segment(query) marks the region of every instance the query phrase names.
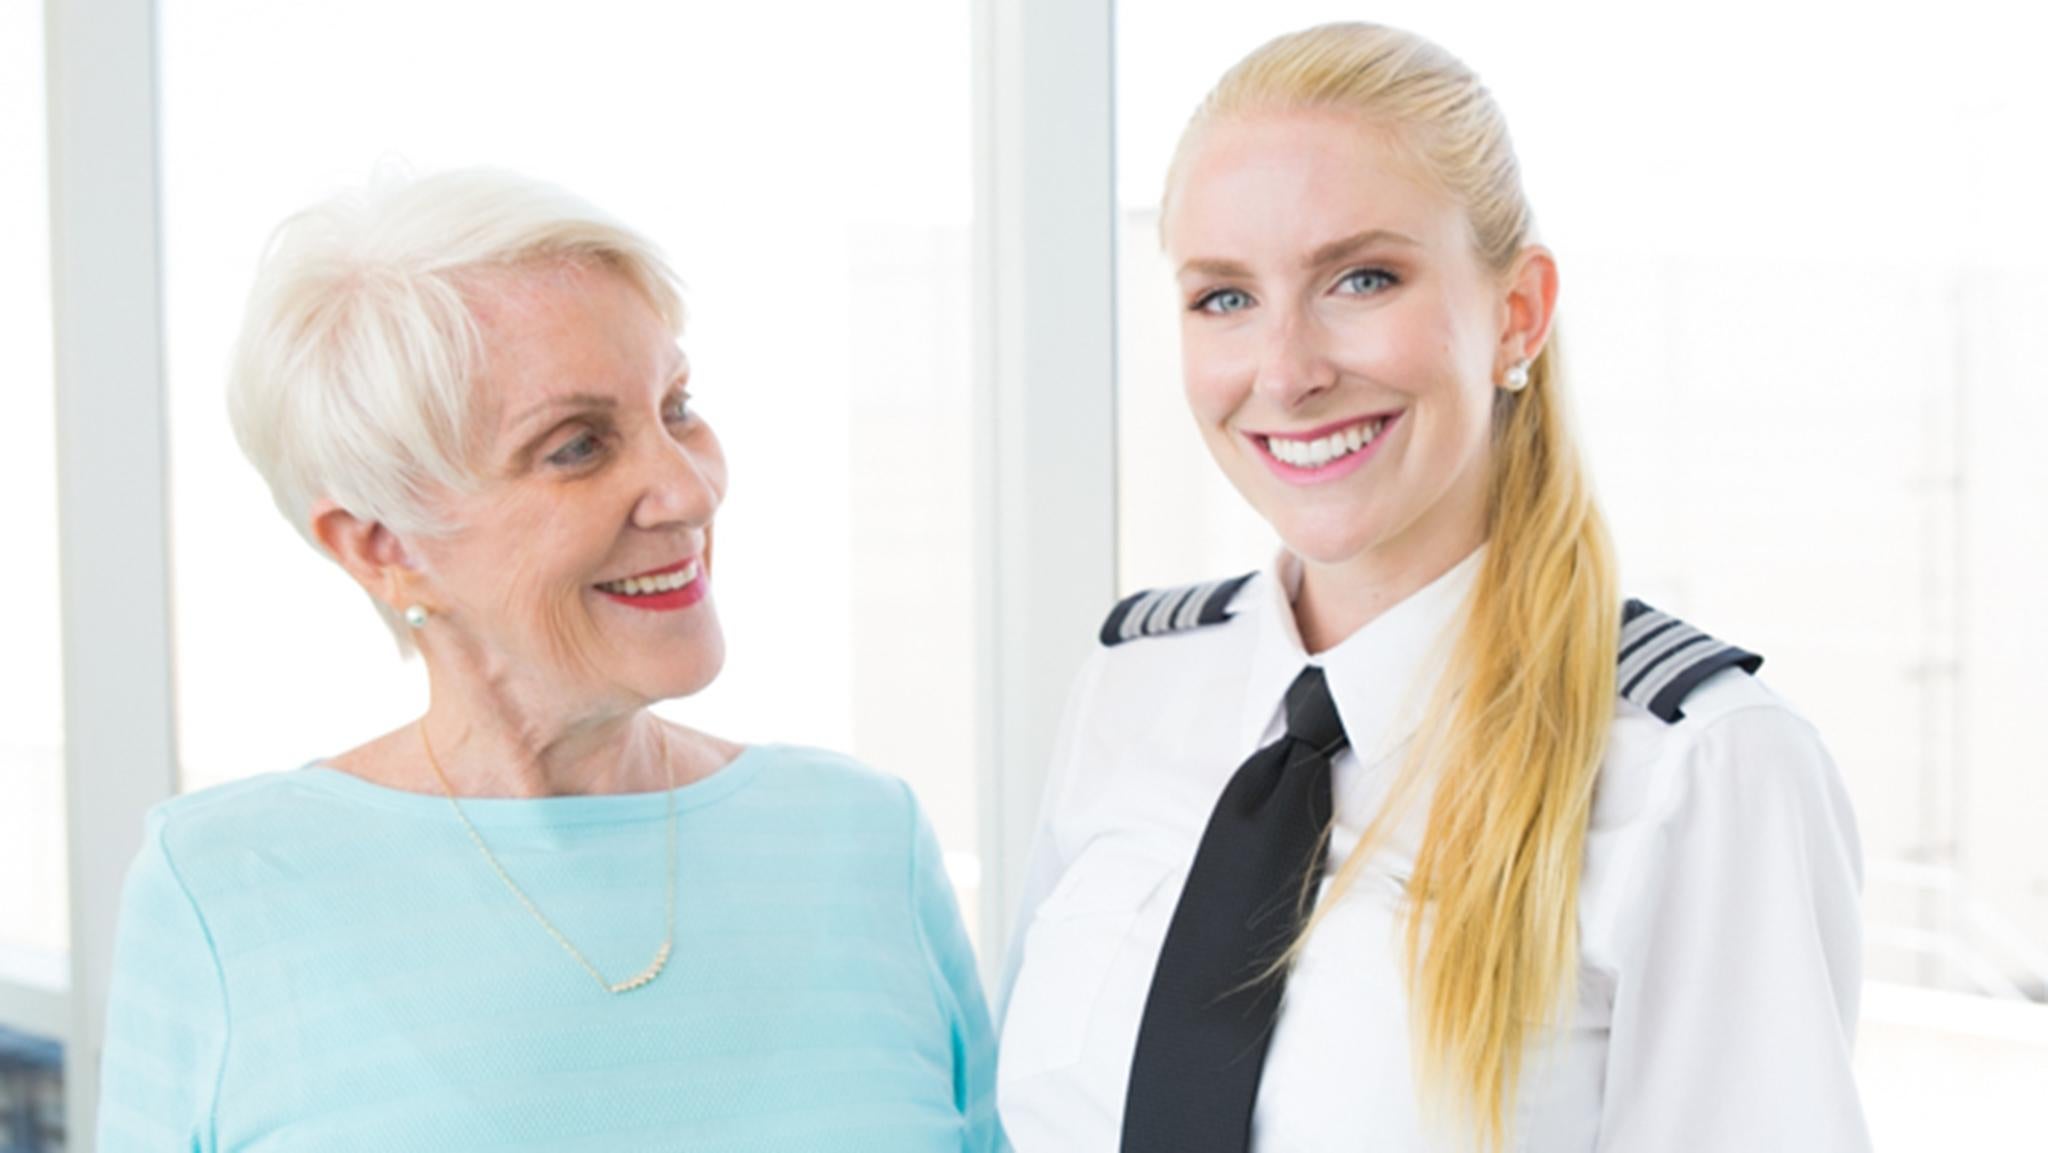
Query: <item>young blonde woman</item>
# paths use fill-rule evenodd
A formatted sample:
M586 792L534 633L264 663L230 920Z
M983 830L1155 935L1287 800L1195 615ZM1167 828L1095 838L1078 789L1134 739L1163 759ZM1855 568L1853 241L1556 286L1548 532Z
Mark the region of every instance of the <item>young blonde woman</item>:
M1568 429L1556 348L1557 261L1537 243L1502 116L1475 76L1436 46L1392 29L1338 24L1278 38L1230 70L1194 116L1173 162L1163 207L1163 240L1178 280L1187 399L1214 459L1285 545L1271 567L1243 578L1138 595L1116 606L1076 687L1058 747L1007 988L998 1100L1018 1153L1510 1149L1538 1151L1829 1151L1868 1147L1849 1060L1859 984L1859 845L1842 782L1812 728L1752 676L1759 658L1621 595L1613 552Z

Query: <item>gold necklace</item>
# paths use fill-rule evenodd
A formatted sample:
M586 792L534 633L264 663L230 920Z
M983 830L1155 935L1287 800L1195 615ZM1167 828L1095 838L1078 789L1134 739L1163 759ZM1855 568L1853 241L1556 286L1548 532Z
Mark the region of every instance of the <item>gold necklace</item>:
M461 806L449 780L437 760L422 717L418 727L426 757L459 821L498 878L530 915L607 993L616 995L636 990L653 982L663 972L672 952L676 923L677 891L677 825L673 768L664 746L662 757L667 780L667 913L665 938L649 965L633 977L613 983L546 917L523 889L513 880Z

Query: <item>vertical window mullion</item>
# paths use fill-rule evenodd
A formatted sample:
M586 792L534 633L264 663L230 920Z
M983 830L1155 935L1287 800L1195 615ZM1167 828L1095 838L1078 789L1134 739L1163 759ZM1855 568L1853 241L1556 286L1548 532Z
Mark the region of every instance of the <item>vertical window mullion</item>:
M1115 590L1115 212L1112 0L979 0L976 13L976 482L982 786L982 939L984 971L995 973L1005 948L1058 719L1070 681Z
M71 924L70 1028L66 1046L67 1148L89 1151L97 1096L97 1060L121 884L147 808L175 792L169 608L156 108L157 103L154 0L104 0L90 5L47 0L46 25L54 346Z

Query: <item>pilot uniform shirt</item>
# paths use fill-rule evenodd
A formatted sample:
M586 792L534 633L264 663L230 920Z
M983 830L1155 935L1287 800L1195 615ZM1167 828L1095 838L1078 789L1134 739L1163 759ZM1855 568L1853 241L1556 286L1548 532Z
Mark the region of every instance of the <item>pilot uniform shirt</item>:
M1510 1148L1538 1153L1826 1153L1869 1148L1850 1063L1860 981L1860 847L1844 784L1812 727L1752 676L1733 668L1714 673L1688 694L1675 724L1619 695L1585 846L1578 906L1578 978L1555 1025L1529 1042L1509 1120ZM1287 555L1228 594L1228 620L1098 648L1079 676L1058 738L1005 980L998 1090L1000 1116L1017 1153L1107 1153L1117 1148L1136 1037L1160 948L1215 801L1243 759L1284 732L1282 695L1304 665L1321 665L1350 742L1333 764L1333 822L1326 883L1386 801L1448 654L1484 549L1327 651L1310 657L1292 617L1299 565ZM1253 1113L1252 1153L1397 1152L1473 1148L1471 1135L1418 1095L1405 964L1405 891L1430 802L1428 777L1360 874L1309 939L1288 980Z

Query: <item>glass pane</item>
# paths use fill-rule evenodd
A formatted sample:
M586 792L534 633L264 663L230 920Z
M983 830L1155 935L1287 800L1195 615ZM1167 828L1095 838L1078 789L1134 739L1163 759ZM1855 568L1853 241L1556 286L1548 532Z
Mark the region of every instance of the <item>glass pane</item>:
M1819 725L1854 791L1867 863L1868 977L1879 982L2017 1001L2048 1001L2048 855L2037 829L2048 804L2048 732L2034 720L2035 655L2048 646L2047 458L2036 445L2047 425L2047 220L2026 190L2048 185L2048 154L2034 144L2048 79L2031 61L2031 17L1991 0L1869 9L1854 22L1855 52L1840 51L1847 26L1821 7L1744 2L1696 11L1576 1L1546 5L1391 0L1369 16L1435 38L1486 76L1513 126L1544 241L1559 253L1572 393L1633 594L1699 620L1768 655L1765 677ZM1220 480L1184 414L1171 283L1156 240L1160 181L1187 115L1223 69L1272 35L1361 13L1339 0L1285 0L1186 19L1182 7L1156 0L1118 4L1122 573L1126 589L1227 575L1265 562L1272 537ZM1924 1015L1865 1029L1871 1101L1918 1101L1910 1071L1935 1065ZM2030 1053L2048 1058L2048 1034L2031 1025Z
M65 1146L62 1045L53 1040L32 1036L0 1027L0 1153L61 1153Z
M0 567L0 602L9 606L0 638L0 835L0 955L6 946L58 954L68 947L68 908L62 750L61 655L59 630L57 522L42 4L0 6L0 196L0 236L8 237L8 258L0 261L0 378L7 381L8 418L15 432L8 452L0 453L0 492L6 492L8 561ZM0 964L0 980L11 974Z
M165 220L181 758L187 789L286 767L344 749L417 715L425 698L419 665L401 665L360 592L285 526L233 444L221 403L223 371L261 244L277 221L396 156L420 171L489 163L561 182L661 242L690 287L692 386L727 449L732 486L718 523L719 597L730 657L717 683L673 713L728 737L837 747L909 779L929 809L968 898L975 878L967 433L969 144L968 9L947 0L666 7L614 0L576 6L498 4L481 24L472 6L376 0L342 9L316 2L167 3L163 4Z

